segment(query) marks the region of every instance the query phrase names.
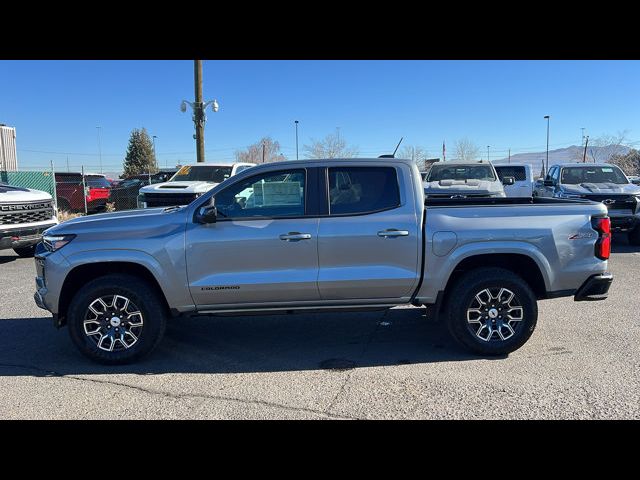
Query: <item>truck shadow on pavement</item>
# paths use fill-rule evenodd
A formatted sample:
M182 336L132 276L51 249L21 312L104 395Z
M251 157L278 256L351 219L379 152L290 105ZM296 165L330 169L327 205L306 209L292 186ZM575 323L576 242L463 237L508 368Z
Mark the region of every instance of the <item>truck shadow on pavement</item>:
M317 370L342 371L355 368L469 360L479 358L462 349L450 338L445 326L425 317L425 308L397 308L384 312L228 317L177 319L170 322L164 339L155 351L135 364L123 366L105 366L93 363L78 352L71 341L66 328L57 330L52 327L50 318L0 319L0 376L53 376L83 374L122 374L205 373L214 374Z

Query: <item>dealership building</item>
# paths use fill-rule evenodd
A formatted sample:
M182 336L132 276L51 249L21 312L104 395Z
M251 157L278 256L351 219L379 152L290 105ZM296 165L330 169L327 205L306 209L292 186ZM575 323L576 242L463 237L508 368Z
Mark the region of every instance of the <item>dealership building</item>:
M17 171L18 167L17 163L16 140L16 132L15 128L6 126L5 124L0 124L0 171Z

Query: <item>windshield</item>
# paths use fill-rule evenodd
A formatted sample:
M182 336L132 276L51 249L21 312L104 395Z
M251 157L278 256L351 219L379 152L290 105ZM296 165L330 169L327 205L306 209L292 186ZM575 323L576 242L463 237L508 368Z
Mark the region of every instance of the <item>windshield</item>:
M618 167L613 166L575 167L566 167L562 169L561 180L562 184L602 183L628 184L626 177Z
M433 165L429 173L426 181L429 182L444 180L465 180L469 179L493 181L495 178L493 171L490 165Z
M85 182L87 186L97 188L110 188L111 186L110 182L104 177L100 176L94 176L87 175L85 178Z
M220 183L231 176L232 168L231 166L225 166L204 165L200 166L183 166L169 181L203 181L213 183Z

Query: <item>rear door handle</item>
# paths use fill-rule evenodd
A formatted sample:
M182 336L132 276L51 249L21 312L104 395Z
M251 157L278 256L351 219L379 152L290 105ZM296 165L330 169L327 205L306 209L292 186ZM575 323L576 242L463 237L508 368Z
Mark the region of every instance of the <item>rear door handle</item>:
M290 233L280 235L279 238L284 241L295 241L311 239L311 234L306 233L292 232L288 232Z
M388 229L383 231L379 231L377 235L381 237L393 237L408 236L410 231L404 230Z

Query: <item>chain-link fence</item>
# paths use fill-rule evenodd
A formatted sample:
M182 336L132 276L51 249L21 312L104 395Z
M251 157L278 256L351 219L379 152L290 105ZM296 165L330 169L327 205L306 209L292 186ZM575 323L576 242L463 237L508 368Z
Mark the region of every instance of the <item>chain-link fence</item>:
M129 176L125 178L112 179L103 174L87 172L84 166L80 166L79 171L56 171L52 163L50 170L19 171L0 171L0 182L14 186L44 191L51 195L62 219L67 219L75 216L106 212L127 210L139 208L138 202L139 190L148 185L167 182L179 168L166 168L154 173L146 173Z

